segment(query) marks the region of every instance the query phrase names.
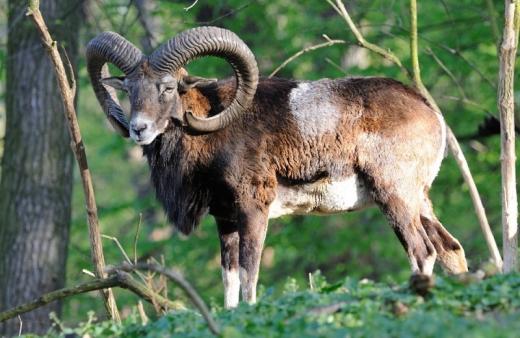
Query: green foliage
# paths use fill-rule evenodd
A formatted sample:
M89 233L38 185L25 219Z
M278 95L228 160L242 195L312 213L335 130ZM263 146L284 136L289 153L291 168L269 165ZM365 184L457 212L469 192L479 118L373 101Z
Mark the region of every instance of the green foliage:
M293 280L289 280L283 294L279 296L270 288L261 296L257 305L242 304L235 310L212 309L222 330L222 336L230 338L241 337L422 337L476 337L497 338L516 337L520 328L518 317L520 313L520 275L496 276L480 282L467 285L456 280L439 278L430 296L424 299L411 293L405 285L386 284L348 278L339 283L330 286L321 275L315 274L313 289L295 290ZM200 315L190 310L172 312L146 325L142 325L138 314L132 313L121 326L109 321L94 324L92 320L82 324L77 328L51 332L48 337L61 337L73 333L95 337L212 337Z

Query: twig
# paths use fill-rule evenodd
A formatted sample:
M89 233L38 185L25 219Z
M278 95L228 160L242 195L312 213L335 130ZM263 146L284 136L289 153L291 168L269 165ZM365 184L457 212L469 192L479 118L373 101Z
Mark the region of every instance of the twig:
M415 32L410 31L411 44L410 44L411 54L417 58L417 61L412 61L414 68L414 73L410 73L408 69L404 67L397 56L390 51L386 51L379 47L371 44L367 44L363 37L354 24L341 0L336 0L336 5L330 0L326 0L345 20L358 41L359 45L379 54L383 57L391 61L405 71L409 78L414 81L417 88L429 103L437 112L441 113L440 109L431 95L422 82L420 76L420 72L418 60L416 21L416 1L412 0L410 12L411 12L411 28L415 28ZM469 188L469 190L480 225L483 231L492 258L499 268L502 266L502 260L488 222L481 199L463 153L458 142L451 129L447 125L447 141L449 148L453 155L465 181Z
M491 229L488 222L483 204L479 197L478 190L469 169L467 162L464 157L462 150L455 136L450 128L447 128L447 134L448 142L452 144L453 148L450 149L455 160L461 169L461 172L468 187L471 199L474 206L479 223L492 259L500 270L502 266L502 258Z
M86 269L82 269L82 272L87 275L95 278L96 276L95 274L90 271Z
M143 216L141 212L139 215L139 220L136 231L134 239L134 264L137 264L137 244L139 237L142 221Z
M424 86L421 79L420 70L419 58L418 53L417 30L417 11L416 0L411 0L410 3L410 53L412 64L412 78L414 83L418 88Z
M107 235L101 234L101 237L104 238L108 239L114 242L119 249L120 251L123 255L125 259L128 263L132 264L132 262L124 249L119 241L116 237L109 236Z
M118 239L115 237L102 234L101 233L101 237L104 238L108 239L114 242L122 254L127 263L132 264L132 262L129 257L125 250ZM140 272L136 271L136 274L140 277L142 281L146 283L146 278Z
M110 276L106 278L99 278L68 288L61 289L44 294L34 301L0 313L0 322L10 319L48 304L55 301L79 294L116 287L128 289L143 299L149 302L155 301L160 303L165 310L178 308L175 303L157 294L136 281L127 273L123 271L114 270Z
M329 58L327 57L326 56L325 61L328 63L333 67L335 68L339 71L346 75L348 74L341 66Z
M133 1L134 0L129 0L126 6L126 10L122 17L122 19L117 31L121 32L124 35L126 35L125 29L126 22L129 14L130 12L130 6L132 5Z
M355 35L358 45L365 48L370 50L376 53L395 64L409 75L410 71L404 67L398 57L390 51L382 48L365 40L365 39L356 26L352 20L342 1L340 0L336 0L336 4L333 3L332 0L327 0L327 1L345 21L350 29L353 33Z
M494 89L496 90L497 88L496 83L486 76L478 66L467 58L468 57L464 56L460 50L456 49L443 45L441 45L441 47L450 53L457 56L463 61L471 68L485 81Z
M17 316L20 323L18 336L21 336L22 335L23 327L23 323L22 319L20 315Z
M495 116L496 114L483 107L482 105L466 97L459 97L447 95L441 96L441 98L442 98L454 101L459 101L470 106L477 108L482 111L485 112L490 115Z
M185 11L188 11L194 7L198 2L198 0L196 0L189 6L184 8Z
M287 59L271 73L268 77L270 78L272 77L288 64L293 61L300 56L305 53L318 49L331 46L335 44L343 44L346 42L343 40L335 40L327 39L327 42L322 43L307 47L302 49Z
M53 64L65 109L65 113L70 135L71 135L73 152L78 163L86 201L86 207L89 226L91 253L97 276L104 277L104 270L105 264L101 241L96 204L92 181L84 148L74 105L74 94L71 89L67 76L64 65L58 50L57 44L51 37L47 27L39 9L39 0L28 0L29 4L27 14L31 18L40 34L42 42ZM110 289L102 292L106 309L110 316L117 321L121 320L113 294Z
M445 50L447 52L458 57L478 74L480 78L486 82L491 88L496 89L496 83L495 83L483 73L477 65L466 57L463 54L461 50L457 48L453 48L441 43L439 43L428 38L422 36L418 36L418 38ZM392 28L396 28L404 33L410 34L410 30L398 25L382 24L378 26L387 26ZM391 36L395 38L401 39L402 38L388 32L384 32L383 34Z
M253 3L257 1L258 0L252 0L239 6L222 15L219 16L211 20L205 21L186 21L182 22L185 24L200 25L213 25L222 19L226 18L227 17L232 16L248 7Z
M120 270L115 270L114 272L122 286L128 289L136 294L148 302L157 306L164 312L168 311L170 309L180 309L177 303L165 298L151 289L133 279L132 276L125 272Z
M500 113L501 137L501 163L502 185L502 211L503 245L504 262L503 271L509 273L517 270L518 266L517 258L518 252L518 205L516 187L516 173L515 164L516 160L515 149L514 106L514 72L520 25L520 4L518 0L505 0L505 18L503 36L499 54L500 64L498 91L498 108Z
M189 282L179 273L173 270L164 268L165 267L155 264L149 264L140 263L133 265L123 264L115 269L118 270L130 272L136 270L141 270L155 272L165 276L181 288L197 308L207 322L209 328L214 335L219 335L220 331L207 306Z
M433 51L429 46L426 50L427 54L431 55L434 60L441 68L451 79L457 87L461 96L466 100L467 98L464 89L458 80L455 76Z
M73 67L67 52L64 46L60 45L61 48L64 56L65 56L66 64L68 69L70 82L71 93L73 97L76 95L76 82Z
M139 300L137 306L138 312L141 319L141 321L142 325L146 325L148 323L149 319L145 312L143 304L141 300Z
M497 43L497 51L499 47L500 34L499 27L496 18L496 12L493 0L486 0L486 4L489 16L490 24L494 39Z

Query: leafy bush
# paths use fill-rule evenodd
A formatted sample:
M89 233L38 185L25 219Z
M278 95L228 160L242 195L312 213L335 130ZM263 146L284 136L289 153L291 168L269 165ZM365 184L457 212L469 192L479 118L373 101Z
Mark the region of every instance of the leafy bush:
M310 277L312 289L299 290L293 280L288 281L281 297L272 289L263 290L256 305L240 304L238 308L229 311L214 306L213 312L222 330L223 337L423 337L517 337L520 329L520 274L496 276L476 283L466 284L454 279L437 278L436 286L428 297L424 298L410 293L406 285L392 285L348 278L339 283L330 284L318 273ZM63 329L61 333L51 332L48 337L63 337L69 334L96 337L212 337L200 315L192 309L172 312L146 325L141 325L139 316L135 313L128 317L121 326L109 321L93 324L91 320L75 329Z

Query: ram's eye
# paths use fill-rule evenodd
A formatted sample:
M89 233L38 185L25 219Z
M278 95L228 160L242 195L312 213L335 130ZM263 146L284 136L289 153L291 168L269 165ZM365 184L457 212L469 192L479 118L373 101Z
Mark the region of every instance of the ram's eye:
M163 93L170 94L174 92L175 88L171 87L166 87L163 92Z

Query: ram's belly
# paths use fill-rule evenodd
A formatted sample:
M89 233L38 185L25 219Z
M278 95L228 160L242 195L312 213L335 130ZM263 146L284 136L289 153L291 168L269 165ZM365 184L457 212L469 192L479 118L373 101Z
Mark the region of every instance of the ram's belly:
M372 203L372 200L363 182L357 178L357 174L344 179L336 181L324 180L308 184L287 186L283 185L278 185L276 198L271 204L269 210L269 218L276 218L284 215L295 214L315 214L324 215L356 210L360 209Z

